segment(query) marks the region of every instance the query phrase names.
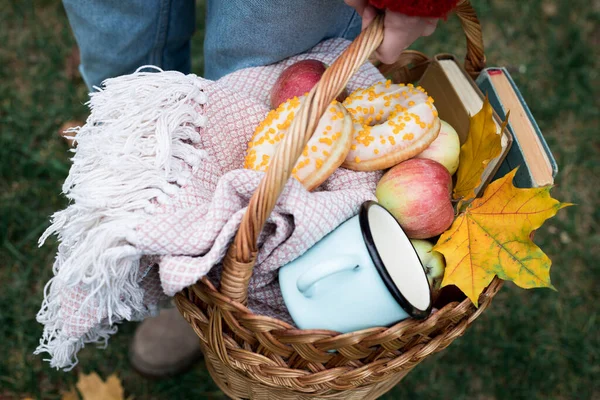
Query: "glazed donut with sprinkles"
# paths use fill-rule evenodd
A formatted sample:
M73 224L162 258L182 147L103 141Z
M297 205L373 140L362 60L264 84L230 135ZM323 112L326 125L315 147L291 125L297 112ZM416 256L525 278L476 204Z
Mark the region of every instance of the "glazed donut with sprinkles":
M334 100L320 120L314 133L292 171L292 175L309 190L314 189L327 179L345 160L350 149L353 136L353 122L351 116L343 105ZM296 113L304 101L304 95L300 98L295 97L283 103L276 109L269 112L266 117L256 129L253 136L248 145L244 168L266 172L280 142L287 132Z
M369 171L386 169L415 156L424 150L435 140L438 135L441 125L438 113L433 104L433 99L420 87L415 87L411 84L393 84L389 80L383 83L378 83L368 88L357 90L348 96L343 104L352 115L354 123L354 135L351 147L343 166L352 170Z

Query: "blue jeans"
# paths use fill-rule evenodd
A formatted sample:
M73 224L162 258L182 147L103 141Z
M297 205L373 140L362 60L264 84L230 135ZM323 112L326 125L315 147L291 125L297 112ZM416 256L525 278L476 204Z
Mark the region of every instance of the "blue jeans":
M140 66L149 64L156 65L166 70L176 70L189 74L191 67L190 52L190 41L195 29L195 0L63 0L65 9L80 49L81 60L80 71L88 87L99 86L104 79L130 73ZM204 47L205 77L214 80L241 68L269 64L305 51L325 39L336 37L352 39L360 32L361 20L354 10L339 0L206 0L206 25Z

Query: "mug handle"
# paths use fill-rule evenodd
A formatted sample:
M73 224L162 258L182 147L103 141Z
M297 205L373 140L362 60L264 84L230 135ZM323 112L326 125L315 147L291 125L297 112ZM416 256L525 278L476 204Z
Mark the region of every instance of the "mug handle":
M344 256L327 261L315 265L305 272L298 278L297 285L298 290L303 294L309 298L312 294L310 289L320 280L337 273L358 268L360 264L355 256Z

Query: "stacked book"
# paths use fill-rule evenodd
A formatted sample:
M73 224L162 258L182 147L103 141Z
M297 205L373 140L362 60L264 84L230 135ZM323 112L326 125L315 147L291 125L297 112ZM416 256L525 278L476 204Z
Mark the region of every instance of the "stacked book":
M505 68L486 68L475 81L469 76L455 57L448 54L442 54L433 58L422 77L419 83L436 101L440 117L456 129L463 144L468 134L470 117L481 110L486 95L495 111L495 118L498 134L502 136L502 153L489 163L482 179L482 186L486 185L490 180L499 178L515 168L519 168L514 181L515 186L523 188L553 185L557 170L556 162L535 120L517 86ZM502 130L501 125L509 114L507 128Z

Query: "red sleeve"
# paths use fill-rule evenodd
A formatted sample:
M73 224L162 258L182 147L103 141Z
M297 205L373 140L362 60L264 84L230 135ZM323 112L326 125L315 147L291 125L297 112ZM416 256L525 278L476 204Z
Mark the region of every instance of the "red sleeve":
M452 10L456 7L458 0L369 0L370 4L379 9L386 9L412 16L416 16L432 18L444 18Z

